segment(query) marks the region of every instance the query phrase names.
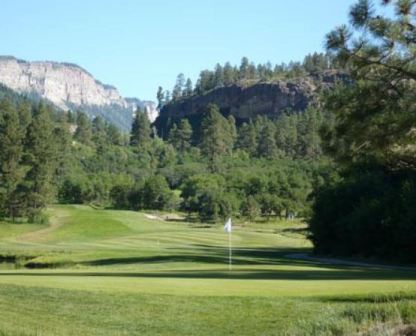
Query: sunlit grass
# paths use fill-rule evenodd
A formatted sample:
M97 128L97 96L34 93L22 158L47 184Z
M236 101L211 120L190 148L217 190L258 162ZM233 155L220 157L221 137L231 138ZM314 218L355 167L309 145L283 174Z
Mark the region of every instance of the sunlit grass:
M287 258L288 254L297 252L308 253L312 249L304 234L305 225L300 221L279 221L252 223L236 221L233 234L233 270L228 270L228 238L221 224L213 225L176 221L166 221L137 212L96 210L86 206L54 206L49 210L50 225L0 224L0 255L27 256L23 263L42 268L6 270L0 271L0 334L67 335L81 334L96 335L124 335L141 334L182 335L186 334L205 335L237 334L242 335L343 335L378 322L410 323L416 321L416 271L384 268L338 266Z

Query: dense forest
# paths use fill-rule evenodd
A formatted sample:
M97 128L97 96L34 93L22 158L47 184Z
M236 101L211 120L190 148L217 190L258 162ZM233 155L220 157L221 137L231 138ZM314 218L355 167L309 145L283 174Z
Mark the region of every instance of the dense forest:
M302 114L285 115L274 121L260 117L237 128L232 117L224 118L215 105L209 106L203 118L203 124L197 135L185 118L172 128L167 141L158 138L145 113L138 110L134 119L130 134L123 134L115 127L99 118L91 120L82 112L60 112L41 102L32 101L9 93L1 99L0 140L1 156L1 215L14 220L26 217L31 221L45 220L42 211L49 202L72 203L88 203L96 206L123 209L180 209L205 220L214 220L231 215L244 216L251 219L274 216L300 216L309 212L311 201L308 197L312 190L326 183L332 176L329 162L323 159L318 131L324 120L321 111L311 109Z

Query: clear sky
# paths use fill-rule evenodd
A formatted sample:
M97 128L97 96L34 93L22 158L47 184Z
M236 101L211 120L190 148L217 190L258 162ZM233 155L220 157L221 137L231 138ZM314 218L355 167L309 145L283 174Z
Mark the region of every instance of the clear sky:
M309 52L322 51L324 35L336 26L348 22L347 13L354 0L139 0L3 0L0 7L0 54L13 56L27 60L49 60L75 63L86 69L102 82L116 86L122 95L154 100L158 85L171 90L178 73L182 72L194 81L201 70L214 67L217 62L222 63L228 61L238 65L243 55L253 61L278 63L301 59Z

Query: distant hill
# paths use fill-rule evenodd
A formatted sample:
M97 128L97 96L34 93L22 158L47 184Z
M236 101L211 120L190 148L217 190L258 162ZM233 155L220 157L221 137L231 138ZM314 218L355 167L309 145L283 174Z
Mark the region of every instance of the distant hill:
M124 130L129 130L133 114L137 107L145 108L150 118L154 119L157 114L154 102L145 101L135 98L126 99L121 96L115 87L102 83L94 78L89 72L77 65L69 63L62 63L47 61L29 62L9 56L0 56L0 83L17 92L47 100L63 110L81 110L91 117L100 116Z
M163 107L155 122L160 135L166 136L171 126L182 118L187 118L195 129L198 129L200 123L209 104L215 104L219 107L222 114L226 116L232 115L236 119L236 123L240 124L260 116L266 116L272 119L276 119L283 113L303 112L309 106L318 104L317 95L323 90L332 86L338 81L345 81L349 79L344 72L335 70L326 70L316 75L309 74L301 77L285 80L262 81L251 83L237 83L215 88L199 94L195 93L189 96L170 101Z

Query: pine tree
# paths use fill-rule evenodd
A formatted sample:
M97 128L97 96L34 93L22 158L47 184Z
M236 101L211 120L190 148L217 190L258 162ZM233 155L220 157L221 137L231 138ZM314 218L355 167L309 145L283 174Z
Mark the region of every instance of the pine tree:
M23 182L22 194L24 197L26 211L29 221L33 222L50 200L54 190L52 182L56 166L56 140L54 136L54 126L51 117L51 113L48 107L41 103L33 111L33 115L32 120L28 128L25 144L24 164L28 170Z
M179 145L179 139L178 128L176 123L175 122L169 131L168 138L168 142L176 149L178 149Z
M20 123L19 116L15 108L6 97L0 103L0 216L9 216L14 218L18 212L18 208L19 204L17 199L16 190L24 175L24 170L21 163L23 152L23 139L25 134L24 129Z
M327 94L324 107L335 116L337 126L324 132L327 150L341 162L348 163L366 158L387 162L393 166L409 166L416 167L415 133L416 121L416 96L415 91L416 69L416 40L415 36L416 26L414 21L416 6L415 1L399 0L384 1L384 5L391 6L396 15L381 15L370 0L360 0L351 8L350 15L351 26L341 25L326 36L326 50L336 57L336 61L349 69L353 85L339 86Z
M107 142L117 146L122 146L123 144L123 140L122 135L120 131L114 124L108 123L107 122L106 128L106 132Z
M104 151L104 147L108 144L107 143L106 124L105 124L104 120L100 117L96 117L92 122L92 140L97 149L97 152L101 153Z
M223 71L223 77L224 85L230 85L235 83L235 71L234 69L228 61L224 66Z
M176 100L182 97L185 86L185 77L183 73L180 73L177 77L175 86L174 87L172 93L173 100Z
M240 67L239 70L239 79L245 79L248 77L249 67L249 61L247 57L243 57L241 61Z
M165 97L164 104L166 104L170 102L172 98L171 93L169 90L166 90L165 93Z
M193 87L192 80L189 78L188 78L185 84L185 86L184 95L188 97L192 95L193 93Z
M150 143L152 139L151 138L151 125L149 120L147 114L139 109L137 109L135 114L135 118L134 118L130 135L130 145L138 147L143 148L147 147Z
M169 135L169 141L174 147L178 152L183 153L187 151L191 146L191 139L193 131L188 119L181 119L179 126L175 123L171 129Z
M229 115L227 119L228 123L228 127L229 131L228 130L229 137L229 141L231 149L233 149L237 139L237 132L236 121L234 117L235 116Z
M230 154L232 149L232 144L230 136L230 126L228 120L221 115L219 108L215 105L212 104L208 106L207 111L208 111L201 124L202 134L200 146L201 152L209 161L210 169L214 171L218 169L219 160L222 156Z
M258 148L258 155L270 159L275 158L278 154L278 149L276 143L275 136L276 130L273 123L268 120L263 127L259 135Z
M218 63L217 63L215 67L214 74L214 87L222 87L224 84L224 74L222 66Z
M158 88L157 95L157 99L158 103L157 108L159 110L161 110L165 103L165 94L162 87L160 85Z
M236 143L237 148L246 151L248 154L253 155L256 153L258 144L257 143L257 133L254 125L250 120L250 123L243 123L241 127L239 128L238 132L237 145Z
M74 137L76 140L84 144L89 145L91 144L92 136L92 127L91 122L87 115L85 113L78 111L77 114L76 120L77 126Z

